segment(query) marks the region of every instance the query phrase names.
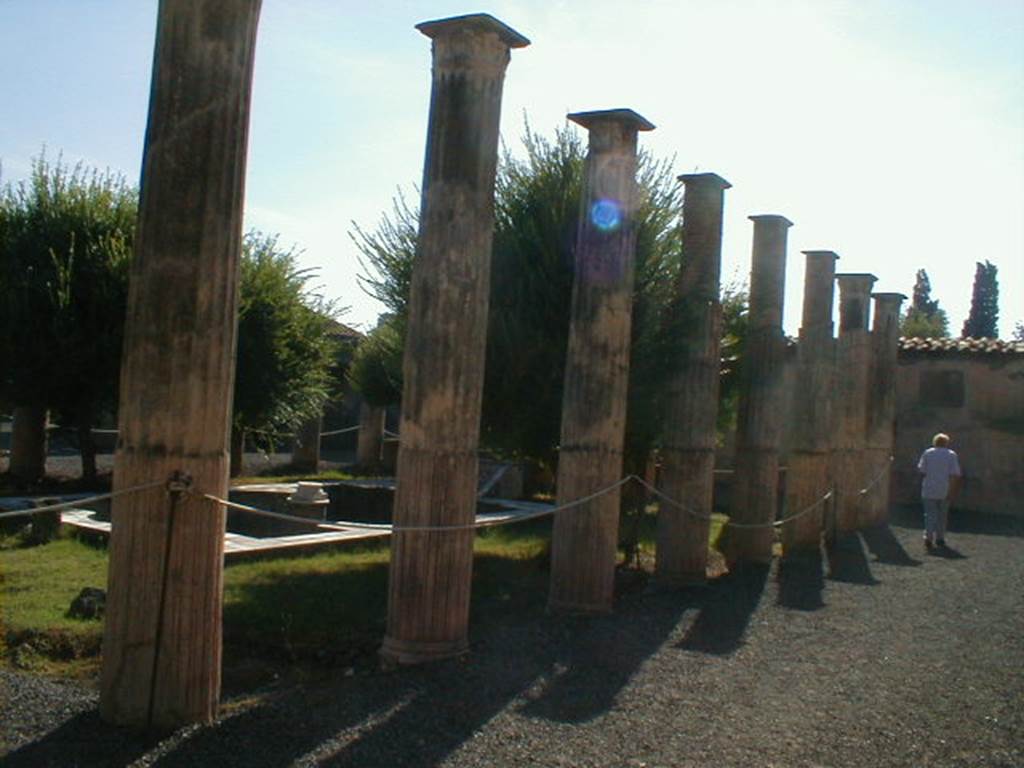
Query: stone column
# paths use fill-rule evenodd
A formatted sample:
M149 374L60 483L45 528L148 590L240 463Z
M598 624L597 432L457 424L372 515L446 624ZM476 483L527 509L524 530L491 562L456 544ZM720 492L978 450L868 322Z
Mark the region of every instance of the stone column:
M637 132L655 127L630 109L572 113L569 118L589 131L589 143L575 252L575 271L570 318L557 481L557 499L559 505L590 495L621 479L630 349L632 294L634 284ZM610 611L612 605L620 504L618 489L556 516L553 528L549 606L552 611L586 613Z
M302 472L309 472L316 473L319 469L322 422L322 416L318 416L308 420L301 425L296 433L292 456L292 464L295 470Z
M669 497L684 504L683 509L665 502L660 503L657 527L656 576L658 583L669 587L705 582L712 505L720 365L722 311L719 299L724 191L732 186L714 172L679 176L685 187L682 234L683 261L676 293L678 327L673 329L679 345L680 367L671 381L662 452L661 490Z
M486 336L495 180L502 87L511 48L524 47L530 41L489 15L477 14L423 23L416 28L433 40L433 77L416 262L413 271L403 369L404 383L390 571L387 632L380 655L387 663L414 663L456 655L466 651L473 551L473 529L402 532L402 527L470 526L476 517L477 457Z
M860 493L867 480L865 466L868 385L871 360L870 337L868 327L871 288L876 280L874 274L837 274L840 298L840 325L837 342L834 408L833 476L836 493L836 533L841 535L857 530L863 498Z
M874 307L871 337L871 366L867 406L867 430L866 473L869 486L862 510L865 515L861 525L878 525L888 521L889 509L896 403L897 362L899 343L899 320L901 304L907 297L898 293L873 293Z
M12 413L11 446L9 465L9 472L17 481L26 485L36 482L45 476L48 447L47 427L48 413L45 407L31 406L15 406Z
M782 327L786 257L787 232L792 223L784 217L776 215L750 216L754 224L748 334L745 353L742 361L731 520L741 524L770 524L776 517L783 386L785 343ZM728 527L725 540L725 554L728 562L771 563L774 529L767 527L751 529Z
M357 446L357 464L361 467L378 467L381 463L382 445L384 432L386 409L382 407L374 407L365 402L360 406L360 417Z
M820 549L826 504L820 501L830 488L829 470L832 432L831 407L835 365L835 344L832 319L834 298L835 266L838 257L833 251L804 251L806 258L802 322L799 334L796 386L792 395L797 406L793 409L792 444L788 460L785 512L787 517L802 512L815 505L813 510L781 528L784 557L804 551L817 553Z
M250 95L259 0L164 0L160 2L141 184L138 227L131 273L120 389L119 440L113 483L114 491L169 478L175 472L189 475L195 490L226 497L228 485L228 445L234 370L238 274ZM101 714L108 722L165 729L215 718L220 690L222 574L225 510L195 495L169 492L163 487L114 498L100 703Z

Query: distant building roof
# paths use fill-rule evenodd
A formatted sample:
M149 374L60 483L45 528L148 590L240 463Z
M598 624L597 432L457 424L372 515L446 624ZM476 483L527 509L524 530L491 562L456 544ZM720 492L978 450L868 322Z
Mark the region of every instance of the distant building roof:
M337 337L344 338L349 338L357 340L361 339L365 336L361 332L331 318L331 334Z
M974 339L970 338L937 338L901 337L899 341L899 348L901 352L917 353L947 353L1024 355L1024 341L1005 341L997 339L985 338Z

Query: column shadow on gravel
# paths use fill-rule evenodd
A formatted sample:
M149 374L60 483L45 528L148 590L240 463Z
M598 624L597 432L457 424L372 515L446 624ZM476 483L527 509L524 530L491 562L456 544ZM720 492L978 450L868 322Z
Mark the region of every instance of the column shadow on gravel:
M139 758L155 745L155 739L148 739L129 729L110 725L102 721L97 710L91 710L74 716L43 737L10 752L0 760L4 768L40 768L44 766L114 766L127 765Z
M813 611L824 607L823 591L825 586L823 557L820 549L790 553L780 560L777 573L778 591L777 603L781 606L796 610Z
M710 583L703 599L703 604L697 617L678 647L689 650L716 655L729 655L741 646L751 616L757 608L765 588L770 569L770 565L748 564L739 564L735 569Z
M826 549L828 558L829 570L828 579L835 581L857 584L870 585L875 585L879 583L873 576L862 545L860 536L854 532L849 533L837 533L834 540L827 545Z
M431 766L443 761L517 698L524 698L523 715L570 723L587 721L609 711L618 693L647 658L658 650L678 627L685 612L702 604L696 592L649 596L632 595L617 602L614 614L588 618L546 617L541 606L519 601L517 610L500 606L481 613L471 630L471 651L466 657L384 673L375 671L347 677L340 671L326 672L318 680L269 694L260 702L225 717L213 727L194 730L164 752L153 764L166 767L204 764L256 768L308 762L323 766ZM524 590L532 601L543 592L532 583ZM546 585L546 570L539 575Z
M910 556L899 541L888 524L883 524L867 528L861 531L861 535L870 553L875 557L876 561L886 564L908 566L919 566L923 562Z

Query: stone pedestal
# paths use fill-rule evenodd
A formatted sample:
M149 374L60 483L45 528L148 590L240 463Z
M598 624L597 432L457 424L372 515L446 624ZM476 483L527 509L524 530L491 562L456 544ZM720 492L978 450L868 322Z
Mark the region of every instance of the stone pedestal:
M564 392L556 497L560 505L589 495L621 479L623 463L623 447L626 413L635 250L637 132L655 127L628 108L570 114L568 118L589 130L589 144L575 253L575 268ZM553 529L549 610L561 612L590 613L610 611L612 605L621 495L617 489L556 516Z
M868 481L865 461L868 386L871 363L870 337L868 327L871 288L876 280L874 274L837 274L840 298L840 325L837 342L834 408L833 476L836 493L836 532L840 535L852 532L858 527L864 498L860 492Z
M188 475L195 491L226 497L228 489L228 446L234 362L242 208L253 56L260 3L256 0L164 0L160 3L149 114L144 151L138 228L131 274L120 388L119 441L113 480L114 492L168 478L175 473ZM113 499L108 598L104 630L100 712L107 722L169 730L190 723L214 720L220 692L222 577L225 516L223 508L193 494L171 493L161 487Z
M662 451L661 491L684 506L660 502L657 527L656 580L662 586L679 586L705 582L713 494L722 315L719 298L724 191L732 186L717 174L705 173L679 176L685 187L682 236L683 258L676 294L677 308L673 332L678 341L680 365L671 382Z
M899 342L899 320L901 304L907 297L898 293L873 293L874 307L871 336L871 364L867 403L867 431L866 464L867 480L870 485L862 509L863 516L861 523L865 526L878 525L887 521L889 516L892 457L895 435L897 362Z
M457 655L467 649L474 530L402 532L403 527L468 526L475 520L478 440L484 366L499 120L504 73L510 58L510 49L527 45L529 40L487 14L478 14L422 23L416 28L433 40L433 75L417 257L413 272L403 370L404 382L389 584L387 631L380 654L387 663L415 663Z
M784 217L776 215L750 216L754 223L748 336L741 372L733 497L730 518L734 523L764 526L757 528L728 527L725 533L724 553L731 566L740 563L771 563L774 538L774 530L768 526L776 517L783 389L782 372L784 361L785 341L782 329L787 233L792 223Z
M835 345L832 323L836 253L829 251L804 251L806 258L802 323L799 334L798 363L794 401L791 448L788 460L785 512L787 518L814 507L806 514L783 526L781 531L784 557L802 551L819 553L825 513L830 504L820 502L830 487L829 462L832 440L831 410L835 363Z

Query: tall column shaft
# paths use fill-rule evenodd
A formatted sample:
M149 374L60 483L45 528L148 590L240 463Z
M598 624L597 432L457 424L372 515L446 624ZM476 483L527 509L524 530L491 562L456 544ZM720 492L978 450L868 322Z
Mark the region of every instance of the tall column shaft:
M386 411L383 407L376 407L364 402L361 406L357 445L357 464L362 467L373 467L381 463Z
M869 274L839 274L837 278L840 296L840 325L837 342L835 392L833 403L835 424L833 449L833 469L836 494L836 527L839 534L853 532L858 526L863 499L860 492L867 481L865 453L866 443L868 386L871 361L871 346L868 328L871 287L877 278Z
M296 433L292 456L292 464L296 470L304 472L315 472L319 469L320 455L320 446L322 426L322 416L318 415L314 418L308 420L301 425Z
M867 406L867 440L866 461L867 481L871 485L866 495L863 525L878 525L888 520L891 479L891 458L894 442L894 429L896 413L896 387L899 339L899 319L901 304L907 297L898 293L873 293L874 307L871 336L871 365Z
M413 270L403 368L404 382L389 584L387 631L380 654L391 663L414 663L460 654L468 648L468 624L474 536L472 529L439 531L402 531L402 527L469 526L475 520L479 426L484 368L499 122L503 81L512 48L528 45L526 39L486 13L422 23L416 28L432 39L433 74L416 263Z
M742 367L736 440L736 455L731 520L743 524L770 524L776 517L783 383L785 341L782 329L787 233L792 223L781 215L750 216L754 224L748 334ZM726 539L726 557L731 562L743 561L765 563L771 562L774 530L766 525L758 529L729 528Z
M637 133L654 127L630 109L572 114L568 117L589 130L589 145L575 254L575 270L565 379L556 495L560 505L598 491L621 478L626 413L635 245ZM553 529L549 609L568 612L601 612L611 610L618 535L620 495L616 490L556 516Z
M832 434L831 408L835 360L835 346L832 321L836 254L830 251L805 251L806 261L802 323L799 335L796 387L793 396L798 407L793 410L792 438L786 485L786 517L810 510L781 528L784 557L799 551L819 551L825 508L821 500L829 488L829 460Z
M228 485L228 443L234 371L238 272L250 95L259 0L164 0L160 3L142 174L139 219L130 284L120 388L119 439L113 482L114 493L136 485L167 479L174 471L190 474L195 490L225 497ZM214 719L220 687L223 536L225 523L224 509L194 495L172 494L159 488L114 498L100 705L102 717L114 723L167 728Z
M679 501L684 507L661 503L657 524L656 579L665 586L701 583L705 580L712 503L719 379L722 312L719 298L724 191L732 185L714 173L679 176L685 187L682 235L683 260L676 292L677 315L674 335L677 339L681 365L671 380L662 451L661 489L669 498Z

